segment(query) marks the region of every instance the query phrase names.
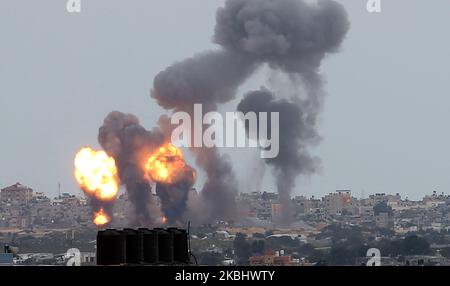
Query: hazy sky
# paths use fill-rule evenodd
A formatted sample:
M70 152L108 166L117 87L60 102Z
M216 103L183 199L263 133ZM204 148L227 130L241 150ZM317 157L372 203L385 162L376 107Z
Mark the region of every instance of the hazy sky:
M105 116L112 110L135 113L145 127L151 129L163 111L149 96L154 76L170 64L207 49L216 48L211 42L215 20L215 11L225 1L205 0L196 1L174 0L82 0L82 14L67 14L64 0L0 0L0 188L18 182L53 196L57 194L57 183L61 182L63 192L80 193L73 177L73 158L80 147L87 145L98 148L97 132ZM339 0L347 8L352 26L341 52L330 57L323 64L322 71L328 81L325 87L328 94L319 129L324 141L311 151L322 159L323 173L297 180L296 194L319 196L338 189L351 189L357 197L377 192L400 193L416 199L435 190L450 194L450 134L446 125L450 122L449 73L450 61L449 15L450 0L382 0L382 14L369 14L366 10L366 0ZM253 172L256 150L224 150L238 162L236 169L242 190L252 189L256 185ZM232 110L244 92L262 85L269 75L262 71L239 89L238 100L226 105ZM267 168L261 189L275 191L272 178Z

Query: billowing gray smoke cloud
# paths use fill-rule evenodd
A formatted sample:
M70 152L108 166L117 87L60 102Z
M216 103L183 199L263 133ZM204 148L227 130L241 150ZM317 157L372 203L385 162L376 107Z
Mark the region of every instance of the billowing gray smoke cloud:
M274 94L265 89L248 93L238 106L238 110L245 112L251 111L260 112L280 112L280 152L277 158L265 160L268 164L273 166L282 205L282 218L284 222L289 222L291 215L289 204L296 177L303 174L311 174L318 170L319 161L308 153L307 147L318 142L320 138L317 132L317 117L322 109L324 94L322 87L322 79L318 71L322 60L328 54L338 50L350 26L345 9L337 2L325 0L318 1L317 5L308 4L303 1L291 0L276 1L266 0L232 0L227 2L226 7L218 12L215 41L231 50L240 52L258 60L266 62L272 67L288 74L293 84L302 84L306 91L306 96L288 94L289 100L277 100Z
M126 186L128 197L134 208L134 216L130 218L130 223L136 226L147 226L159 223L164 214L170 224L184 224L183 217L186 207L189 192L195 181L195 170L186 164L183 172L178 173L175 183L165 185L158 183L156 187L156 193L161 202L161 208L157 205L151 192L150 179L145 170L145 160L159 147L168 141L172 130L169 118L164 115L160 117L157 126L150 132L141 126L137 117L133 115L114 111L107 116L99 130L98 140L105 151L115 159L121 182Z
M285 209L282 213L284 222L289 221L290 193L295 185L295 178L301 174L311 174L315 172L319 166L319 160L311 156L307 151L308 146L317 143L320 138L314 126L307 121L305 115L304 106L289 101L285 99L277 99L274 94L266 89L249 92L239 104L237 109L243 113L252 112L267 112L270 126L270 112L278 112L280 125L279 134L279 152L278 156L274 158L266 159L266 162L274 167L276 177L276 181L281 203ZM269 131L269 137L271 136Z
M279 157L267 162L275 167L279 191L283 201L287 201L294 185L296 176L300 174L315 172L314 160L306 151L306 142L317 137L316 126L317 117L321 109L323 100L322 80L318 72L322 60L326 55L337 51L349 28L349 21L345 10L341 4L331 0L320 0L315 4L310 4L302 0L227 0L224 7L219 9L217 13L214 41L222 47L215 51L201 53L184 61L176 63L160 73L155 77L152 95L162 107L176 111L180 110L192 113L193 103L201 103L206 111L217 109L218 104L231 100L235 97L236 88L247 79L260 64L267 63L272 68L288 74L294 84L302 84L307 92L306 98L297 98L290 101L276 101L268 91L261 91L250 95L241 107L270 110L275 109L281 112L293 112L280 115L282 124L280 128L281 153ZM202 196L213 211L211 218L232 216L235 208L234 197L237 191L231 165L214 149L199 148L194 150L198 165L207 172L207 180L202 191ZM291 151L293 155L287 156L287 151Z
M165 139L164 133L160 129L156 128L152 131L148 131L140 125L138 118L133 115L114 111L107 116L99 130L98 140L103 149L111 156L115 159L119 171L120 179L127 189L129 199L134 207L135 214L133 220L129 223L139 226L143 226L155 223L155 221L161 217L160 212L155 202L152 197L151 187L140 164L142 164L142 158L147 158L151 151L163 143Z
M228 50L237 52L248 58L254 59L260 62L268 62L272 67L281 69L287 72L302 73L309 73L317 69L326 53L336 52L349 28L349 23L346 12L342 5L334 1L328 0L319 0L317 4L309 4L302 0L228 0L223 8L218 10L214 41Z
M194 103L203 103L203 109L207 111L216 109L217 104L226 102L234 98L236 89L253 71L255 67L253 61L236 53L220 50L200 53L193 57L177 63L169 67L157 75L154 80L154 88L151 96L157 99L159 105L166 109L171 109L177 111L191 111Z

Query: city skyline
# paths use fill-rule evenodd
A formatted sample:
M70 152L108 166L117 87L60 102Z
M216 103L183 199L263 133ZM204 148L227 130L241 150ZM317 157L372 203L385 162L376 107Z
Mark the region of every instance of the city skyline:
M51 1L36 3L9 1L1 4L0 30L5 37L5 45L0 48L5 61L0 70L0 119L2 131L0 146L0 185L5 186L20 182L55 197L59 181L64 192L81 194L73 176L73 159L78 149L86 144L98 148L97 131L105 115L113 109L137 114L146 128L151 128L160 114L165 113L149 96L154 76L168 65L206 48L216 48L211 42L215 11L223 1L204 3L184 3L180 1L126 5L121 1L100 1L86 3L80 15L67 15L63 9ZM367 13L364 1L340 1L348 11L351 27L341 52L325 60L322 71L327 81L324 89L329 94L320 121L319 132L323 139L313 151L322 161L322 173L298 180L294 195L320 196L336 189L352 189L355 193L402 193L415 200L434 191L447 193L450 188L447 172L450 168L446 155L450 136L444 130L449 119L447 110L448 100L445 96L449 41L442 37L449 20L444 17L449 5L447 1L437 1L430 5L422 1L399 1L383 3L383 12L376 15ZM275 191L274 179L267 168L262 182L248 180L254 154L248 150L226 151L233 159L236 172L241 190L249 191L261 184L261 189ZM249 88L258 87L274 75L262 68L256 76L242 86L237 94L238 101ZM232 101L222 109L231 111L238 102ZM195 186L200 190L204 177L201 173ZM193 164L193 159L186 151L188 163Z
M415 202L419 202L431 196L445 196L450 198L450 192L448 192L433 190L427 193L424 193L422 197L415 199L416 198L411 198L406 194L398 192L356 192L351 189L334 189L319 195L313 194L308 196L304 194L292 194L291 201L299 198L312 199L321 199L329 195L337 193L348 193L353 198L360 200L367 199L373 196L398 196L403 200ZM59 189L56 195L51 194L34 189L33 187L17 181L16 183L8 185L1 185L0 190L11 188L18 186L32 190L34 195L45 195L49 200L57 199L69 196L74 196L86 200L90 199L81 190L76 193ZM247 192L241 192L238 194L237 199L243 196L258 194L279 195L275 190L255 190ZM127 194L126 190L122 186L116 199L116 200L120 197ZM191 188L198 193L199 191L196 187ZM155 196L155 193L153 189L154 185L152 185L152 192ZM59 183L57 187L61 187Z
M298 266L329 265L372 265L371 254L376 249L382 266L418 265L450 265L450 196L434 193L428 195L418 202L406 200L399 195L379 194L370 194L366 199L354 198L349 190L338 190L321 198L296 197L292 201L292 223L287 225L281 221L280 196L276 193L259 193L241 194L237 197L239 209L237 219L229 221L219 220L205 224L190 223L190 239L193 252L197 258L195 264L203 265ZM112 220L106 225L93 225L88 199L63 194L60 198L50 199L26 186L16 184L0 190L0 247L4 247L3 262L12 265L71 265L70 252L79 251L82 257L81 265L109 265L117 263L110 261L95 249L100 242L95 240L95 233L112 235L119 233L117 228L125 227L124 232L134 234L129 214L133 206L126 194L117 199ZM172 231L184 225L178 223L174 225L165 222L161 225L144 224L140 226L153 227L159 232L163 226ZM138 230L151 234L147 227Z

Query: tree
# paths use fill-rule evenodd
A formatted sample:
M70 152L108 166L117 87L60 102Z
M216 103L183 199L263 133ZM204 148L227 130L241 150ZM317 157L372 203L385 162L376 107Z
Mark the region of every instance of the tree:
M306 257L311 262L318 262L322 261L325 257L325 253L323 251L317 250L310 244L303 244L305 245L301 245L296 251L300 257Z
M250 245L246 240L246 235L242 233L237 233L235 238L233 242L233 246L235 250L235 256L236 254L238 264L243 265L247 264L248 263L248 259L250 255L251 250Z
M409 255L420 255L429 254L431 251L429 242L425 239L417 236L418 235L410 235L403 239L390 241L388 240L383 240L377 243L375 247L379 248L383 256L388 256L395 257Z
M283 236L279 237L271 237L266 239L267 248L275 250L276 249L283 249L285 250L299 247L299 240L291 238L290 236Z
M403 249L403 254L408 255L420 255L429 254L431 250L428 242L426 239L418 237L417 235L412 235L407 237L403 240L402 251Z
M448 259L450 258L450 247L448 248L443 248L440 252L440 254Z
M251 252L254 256L256 254L259 255L263 255L265 251L265 245L264 240L253 240L252 244L251 245Z
M216 266L220 265L222 260L222 258L220 254L218 253L203 252L198 254L197 253L197 258L199 265Z
M265 238L264 234L260 233L253 233L252 238L257 239L263 239Z
M333 265L354 265L355 261L358 256L358 252L355 248L349 247L345 245L333 245L329 255L329 260L332 266Z

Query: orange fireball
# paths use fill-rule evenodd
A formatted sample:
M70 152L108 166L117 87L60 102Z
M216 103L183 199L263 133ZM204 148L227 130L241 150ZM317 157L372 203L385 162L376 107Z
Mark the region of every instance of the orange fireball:
M109 201L115 199L118 193L119 185L118 173L115 161L112 157L110 157L103 151L95 151L89 148L83 148L77 154L74 162L75 166L75 178L85 193L90 196L93 196L102 201Z
M110 218L106 212L104 212L103 208L98 212L94 213L94 221L93 219L94 224L98 226L102 226L110 222Z
M150 155L145 165L145 168L151 179L158 183L162 183L171 184L176 182L185 171L187 166L184 160L183 154L181 150L170 143L166 143L168 144L163 145Z

